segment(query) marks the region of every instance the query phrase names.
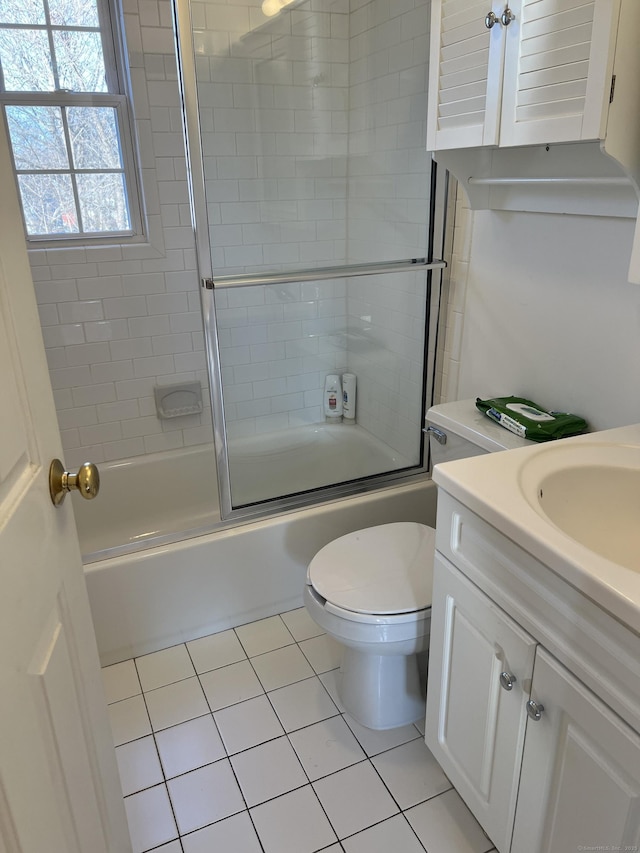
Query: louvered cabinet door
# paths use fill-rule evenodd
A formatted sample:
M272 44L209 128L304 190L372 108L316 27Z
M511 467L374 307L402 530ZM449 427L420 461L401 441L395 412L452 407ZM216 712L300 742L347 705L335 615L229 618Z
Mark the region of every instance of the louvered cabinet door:
M441 149L474 147L498 144L498 134L505 41L505 29L499 22L489 29L484 25L487 14L492 11L499 18L504 9L504 3L497 0L433 0L432 9L429 98L427 134L427 149L433 151Z
M513 0L510 5L515 17L507 28L500 138L500 146L509 146L600 139L605 137L620 0Z

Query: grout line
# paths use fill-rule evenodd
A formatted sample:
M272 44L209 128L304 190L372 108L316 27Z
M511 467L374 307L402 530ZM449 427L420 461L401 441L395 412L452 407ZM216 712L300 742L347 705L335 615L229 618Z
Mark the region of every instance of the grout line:
M141 689L141 694L145 704L145 708L151 729L150 735L153 737L154 744L162 773L163 781L146 787L127 795L129 797L151 788L156 787L160 784L164 785L169 801L178 836L171 841L177 840L183 853L184 853L184 847L182 843L182 838L187 836L239 814L247 813L257 837L262 853L265 853L265 849L256 827L251 813L252 809L270 803L287 795L294 791L299 790L308 786L312 791L322 810L338 841L334 841L319 850L326 850L337 843L340 849L344 851L341 841L356 836L375 826L379 826L386 821L401 815L410 828L421 848L424 849L424 847L407 818L405 813L407 810L402 809L396 798L380 774L372 759L387 752L391 751L412 741L422 737L422 734L414 723L416 731L416 737L402 743L394 745L375 753L370 756L361 741L356 734L351 728L346 718L346 712L341 712L336 706L336 713L291 730L290 732L284 731L284 726L270 698L270 694L315 678L318 680L323 690L335 706L335 701L324 684L320 676L326 674L316 672L314 668L314 674L267 691L263 689L263 693L249 699L245 699L217 710L222 710L239 705L250 700L252 698L260 698L260 696L266 696L269 702L271 708L283 730L282 734L267 739L258 744L253 745L234 753L230 754L223 740L208 698L200 681L200 676L206 673L195 673L205 697L206 702L209 709L208 714L200 714L192 718L155 731L152 726L146 699L146 692L151 693L161 688L154 688L148 692ZM368 762L373 768L377 776L392 799L398 810L396 814L363 828L357 832L345 837L345 839L340 838L315 789L314 783L328 778L341 772L364 762ZM233 814L212 822L182 835L179 834L179 829L174 807L168 787L168 782L186 775L200 769L217 763L226 759L230 766L236 782L240 791L245 808ZM249 807L231 759L237 755L240 755L250 750L255 749L272 742L283 737L287 737L287 741L293 752L307 782L261 802L253 806ZM314 780L311 780L307 772L299 757L294 745L291 740L290 735L304 730L336 718L340 716L362 750L364 754L363 758L329 773ZM179 774L167 778L161 758L156 737L160 732L169 730L192 720L199 719L206 716L210 716L213 720L216 731L220 739L225 755L222 757ZM413 804L408 808L413 808L438 797L452 790L452 786L445 791L441 792L418 803ZM263 654L269 654L266 652L258 655L248 656L245 658L251 665L252 669L258 680L261 686L263 685L252 663L252 658L259 657ZM149 733L140 737L118 745L120 746L137 741L149 736ZM217 667L213 670L206 670L210 672L245 661L238 661L230 664L226 664L222 667ZM188 648L186 644L175 644L178 645L185 645L190 660L195 669L195 665ZM307 660L308 659L300 647L300 642L294 639L294 642ZM141 686L138 670L136 665L136 674ZM178 679L178 682L170 682L171 685L187 679ZM289 644L278 648L288 648L291 644ZM335 668L326 672L334 671L339 668ZM152 848L149 850L154 850L158 848ZM238 641L242 644L238 636ZM309 660L309 665L313 667ZM279 649L269 650L276 651ZM282 620L286 627L286 623Z

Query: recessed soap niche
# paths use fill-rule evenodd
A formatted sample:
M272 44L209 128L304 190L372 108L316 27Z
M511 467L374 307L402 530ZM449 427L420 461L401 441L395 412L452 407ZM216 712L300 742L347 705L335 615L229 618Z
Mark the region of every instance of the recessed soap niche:
M154 387L154 392L157 414L160 419L166 419L202 413L203 409L202 387L199 381L190 382Z

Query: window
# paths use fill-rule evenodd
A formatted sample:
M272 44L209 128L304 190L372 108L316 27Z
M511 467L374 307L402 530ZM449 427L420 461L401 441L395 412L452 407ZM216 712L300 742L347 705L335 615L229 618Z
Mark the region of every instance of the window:
M52 241L133 235L140 232L140 215L135 176L131 130L127 101L116 61L116 50L108 9L104 0L0 0L0 95L11 146L28 241Z

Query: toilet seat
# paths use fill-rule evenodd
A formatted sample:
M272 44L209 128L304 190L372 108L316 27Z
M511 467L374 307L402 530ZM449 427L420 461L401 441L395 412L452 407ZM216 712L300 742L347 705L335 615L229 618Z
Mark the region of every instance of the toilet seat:
M396 522L355 531L330 542L319 551L308 566L307 583L324 601L325 609L337 616L357 622L384 624L397 623L419 619L430 609L435 545L435 529L412 522Z

